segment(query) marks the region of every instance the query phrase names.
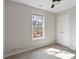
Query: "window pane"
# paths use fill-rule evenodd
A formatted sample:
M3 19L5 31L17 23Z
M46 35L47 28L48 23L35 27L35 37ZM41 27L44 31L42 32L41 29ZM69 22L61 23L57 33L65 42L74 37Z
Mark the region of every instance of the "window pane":
M33 38L39 38L43 37L43 28L41 27L33 27Z
M43 21L43 16L39 15L32 15L32 36L34 39L37 38L42 38L44 33L43 32L43 28L44 30L43 25L44 22Z
M42 26L43 24L43 17L41 16L37 16L33 15L32 18L32 25L35 26Z

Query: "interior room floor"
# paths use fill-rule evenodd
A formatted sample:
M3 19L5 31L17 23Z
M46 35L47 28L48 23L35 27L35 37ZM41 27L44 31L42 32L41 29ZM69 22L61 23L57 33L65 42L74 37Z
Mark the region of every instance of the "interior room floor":
M5 58L6 59L76 59L76 55L75 57L76 53L76 51L70 49L64 46L57 44L53 44L55 45L51 45L40 48L36 49L26 52L12 56Z

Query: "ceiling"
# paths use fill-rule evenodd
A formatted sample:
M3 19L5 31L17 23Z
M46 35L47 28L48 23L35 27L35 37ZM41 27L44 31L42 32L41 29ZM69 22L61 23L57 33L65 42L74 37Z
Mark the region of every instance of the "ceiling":
M52 0L11 0L22 4L33 6L31 7L34 7L45 10L55 13L61 12L62 11L76 6L76 0L61 0L59 4L55 5L55 7L53 8L51 8L52 2Z

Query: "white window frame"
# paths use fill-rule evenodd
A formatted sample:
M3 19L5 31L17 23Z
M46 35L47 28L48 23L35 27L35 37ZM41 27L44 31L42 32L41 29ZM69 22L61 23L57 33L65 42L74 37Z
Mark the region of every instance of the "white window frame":
M36 14L32 14L32 17L34 16L33 15L40 16L44 17L43 18L43 23L42 27L43 27L43 35L42 33L43 36L39 38L33 38L33 23L32 26L32 40L35 40L44 39L45 35L45 31L44 30L45 30L44 26L45 28L44 22L45 24L45 17L42 15ZM33 19L33 18L32 18L32 19Z

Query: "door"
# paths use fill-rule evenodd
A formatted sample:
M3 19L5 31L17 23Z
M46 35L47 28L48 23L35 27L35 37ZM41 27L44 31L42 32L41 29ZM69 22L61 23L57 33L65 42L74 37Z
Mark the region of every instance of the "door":
M70 34L70 27L69 18L69 14L64 14L66 15L61 15L57 16L57 29L56 27L57 31L56 35L57 33L57 42L60 44L67 46L69 46Z

